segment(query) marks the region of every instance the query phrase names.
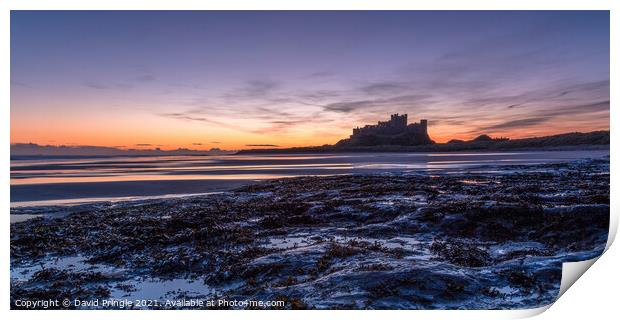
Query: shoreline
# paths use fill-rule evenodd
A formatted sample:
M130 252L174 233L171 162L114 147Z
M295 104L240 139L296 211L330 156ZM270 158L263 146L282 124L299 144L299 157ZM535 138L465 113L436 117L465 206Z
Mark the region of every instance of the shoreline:
M287 153L330 152L338 153L343 152L409 152L413 153L422 152L443 152L447 153L469 151L485 152L510 151L543 151L599 149L604 148L609 149L610 137L610 131L593 131L588 133L574 132L538 137L515 139L492 139L486 135L486 139L440 143L435 143L416 145L352 145L345 139L334 145L282 148L260 149L241 150L235 154Z
M146 164L130 161L77 162L57 163L18 164L11 168L11 207L18 207L30 202L34 204L66 204L127 197L152 197L179 194L198 194L224 191L265 180L302 176L321 176L355 174L375 174L385 172L412 172L427 173L490 167L499 167L507 165L560 162L583 158L609 156L607 148L586 151L478 152L443 153L358 153L289 155L237 156L210 159L180 160L174 169L166 168L168 159L163 163L153 160ZM99 168L116 171L113 175L103 175L98 172ZM66 173L56 176L57 171ZM96 169L89 173L91 167Z
M554 301L559 289L562 262L589 259L601 254L606 244L609 218L609 159L598 159L536 165L503 166L494 172L465 171L440 175L374 174L292 178L271 180L212 195L118 203L109 206L91 207L56 218L37 218L11 225L11 308L17 299L38 299L76 297L95 299L154 299L162 302L183 299L247 299L265 301L284 301L283 308L394 309L451 309L464 307L478 309L501 309L537 307ZM146 309L185 307L160 305Z
M235 153L235 155L246 155L279 154L327 154L332 153L336 154L345 153L411 153L416 154L431 153L450 154L462 152L490 153L497 152L530 152L561 151L578 151L601 150L609 150L610 144L585 144L583 145L565 145L549 147L469 147L450 149L442 147L434 148L434 145L418 146L389 146L347 147L323 146L297 147L277 149L257 149L241 150ZM437 144L440 146L446 145L444 144Z

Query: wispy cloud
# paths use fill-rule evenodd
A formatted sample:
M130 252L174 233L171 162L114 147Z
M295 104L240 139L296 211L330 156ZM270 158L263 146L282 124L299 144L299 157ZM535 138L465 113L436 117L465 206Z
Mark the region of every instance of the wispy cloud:
M305 75L305 76L302 77L308 79L317 78L322 78L331 77L335 75L335 73L326 71L318 71L320 72L316 72Z
M303 100L309 100L313 103L315 103L331 99L340 98L345 94L341 91L335 90L316 90L314 91L306 91L295 94L297 98Z
M33 89L34 87L26 83L12 80L11 79L10 83L12 87L20 87L24 88Z
M529 118L514 120L509 121L497 124L480 128L477 130L492 130L505 129L520 128L532 126L541 124L550 120L550 117L540 117L536 118Z
M108 86L98 82L92 81L85 81L81 83L86 87L94 89L102 90L109 89L109 87Z
M176 112L174 113L161 113L158 115L165 117L181 120L190 121L195 121L208 123L220 125L224 126L228 126L228 125L222 122L213 120L206 117L201 116L197 116L192 113Z
M273 80L267 79L254 79L246 82L244 86L236 89L224 95L225 98L242 99L254 98L258 98L265 97L271 93L279 86L279 83Z
M366 94L371 95L376 95L380 96L400 94L410 89L406 84L386 81L387 82L379 82L373 83L360 87L359 90Z
M585 114L593 114L603 112L610 112L610 103L609 99L604 101L597 101L589 103L584 104L570 105L564 106L559 109L554 108L552 109L544 109L537 112L540 114L549 117L566 116L568 115L577 117L578 116L582 116Z
M396 96L388 98L373 99L352 101L346 101L331 103L323 106L325 111L330 111L344 113L348 113L372 109L377 109L390 112L390 110L406 110L410 108L414 108L417 106L422 106L422 102L429 104L431 103L430 99L432 96L428 94L421 94L417 95L413 94L409 95Z
M88 88L99 90L106 90L115 89L123 91L125 91L129 90L133 88L133 85L126 83L120 83L106 84L96 81L88 80L82 82L82 85Z
M144 74L146 75L141 75L136 77L134 80L137 82L143 82L141 83L147 82L151 82L156 80L158 79L154 76L149 74Z
M285 117L290 117L293 115L289 112L288 112L280 110L276 110L271 108L263 107L257 107L256 109L260 112L266 115L271 118L276 117L280 118Z
M279 145L271 144L247 144L244 146L253 147L279 147Z

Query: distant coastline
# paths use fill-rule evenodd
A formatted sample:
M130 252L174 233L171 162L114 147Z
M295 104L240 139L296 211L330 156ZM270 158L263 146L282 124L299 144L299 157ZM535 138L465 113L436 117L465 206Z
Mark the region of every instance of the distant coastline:
M233 154L237 151L223 150L216 148L212 148L209 150L196 150L181 148L173 150L149 149L122 149L113 147L91 146L40 145L33 143L15 143L10 146L11 160L23 160L43 158L72 158L76 159L83 158L127 157L162 156L199 156L220 155Z
M364 146L351 146L329 145L304 147L259 149L240 150L237 154L317 153L336 152L449 152L472 151L498 151L511 150L515 151L538 150L576 150L609 148L610 135L610 131L595 131L586 133L576 132L540 137L517 139L512 140L503 138L501 139L494 139L484 135L472 140L466 141L453 141L446 143L437 143L425 145L410 146L394 145Z

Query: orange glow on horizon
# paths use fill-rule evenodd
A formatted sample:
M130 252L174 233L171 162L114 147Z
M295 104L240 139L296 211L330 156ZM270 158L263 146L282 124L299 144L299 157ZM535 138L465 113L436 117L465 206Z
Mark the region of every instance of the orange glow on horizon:
M22 143L34 143L39 145L64 146L88 146L111 147L120 149L151 150L158 148L164 150L187 149L205 151L215 148L223 150L236 150L270 148L283 148L317 146L328 144L334 144L341 139L348 138L351 130L338 130L327 136L316 136L309 132L301 132L274 135L243 133L223 130L216 135L196 133L178 127L161 130L148 129L138 130L130 126L122 127L117 125L113 126L116 130L92 130L108 126L100 123L93 126L57 126L51 125L43 130L40 124L36 126L21 127L13 125L11 131L11 144ZM450 127L435 126L429 128L429 136L437 143L445 143L453 139L464 140L470 140L482 134L487 134L494 138L501 137L516 139L545 136L573 132L587 132L601 130L609 130L609 127L602 126L597 128L583 126L570 128L556 127L551 126L532 128L526 131L522 130L512 130L469 133L462 133L461 130Z
M39 145L94 146L149 150L155 149L172 150L182 148L205 151L215 147L224 150L237 150L263 148L282 148L330 145L350 136L352 128L369 124L375 124L377 120L389 119L389 114L371 114L355 117L344 114L324 114L321 119L306 121L296 121L286 118L277 121L260 119L260 115L252 117L211 116L208 121L199 121L166 117L154 113L128 108L111 112L77 107L62 113L56 111L57 104L52 104L36 113L21 112L19 108L11 108L11 143L35 143ZM599 130L609 130L609 110L587 119L577 119L570 115L560 116L554 121L523 127L515 127L491 130L485 129L519 116L499 115L467 122L465 118L459 125L441 121L441 115L429 114L410 116L410 120L422 118L430 119L428 133L435 142L444 143L453 139L470 140L482 134L513 139L552 135L573 132L587 132ZM450 108L460 110L456 105Z

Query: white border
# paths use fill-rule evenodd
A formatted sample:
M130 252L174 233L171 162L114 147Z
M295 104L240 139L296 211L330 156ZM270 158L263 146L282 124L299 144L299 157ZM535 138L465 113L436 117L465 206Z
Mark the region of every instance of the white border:
M605 0L578 1L574 0L487 0L435 0L431 1L373 0L314 0L310 1L264 0L229 0L225 2L212 2L196 0L152 0L148 1L94 0L0 0L0 33L2 49L0 53L4 66L10 66L10 10L228 10L514 10L611 10L611 43L611 100L613 105L618 88L616 84L618 67L613 58L618 56L618 42L619 1ZM274 311L9 311L9 272L5 270L5 276L1 278L2 288L0 299L2 313L7 313L5 319L71 319L75 318L106 319L127 316L139 319L168 319L180 312L179 316L192 319L211 317L223 317L235 319L245 319L249 316L277 319L288 319L293 315L301 319L311 319L317 316L342 319L369 319L379 317L394 319L409 319L413 317L430 317L440 319L486 319L526 317L540 313L548 307L531 310L511 311L297 311L286 312ZM585 275L592 283L577 283L576 288L584 291L571 290L542 317L559 317L588 316L593 313L603 315L615 313L615 294L620 263L617 250L613 247L592 267L598 273ZM9 108L10 80L9 67L4 67L4 76L0 78L3 101L4 124L0 132L5 142L2 146L2 177L5 183L1 184L3 208L9 209L10 164L9 160L10 122ZM618 180L615 157L618 147L615 130L619 115L611 108L611 154L612 162L611 177L613 182ZM614 238L618 223L618 201L616 196L617 184L611 183L611 220L609 246ZM2 238L2 265L9 267L9 217L7 211L1 225L7 234Z

